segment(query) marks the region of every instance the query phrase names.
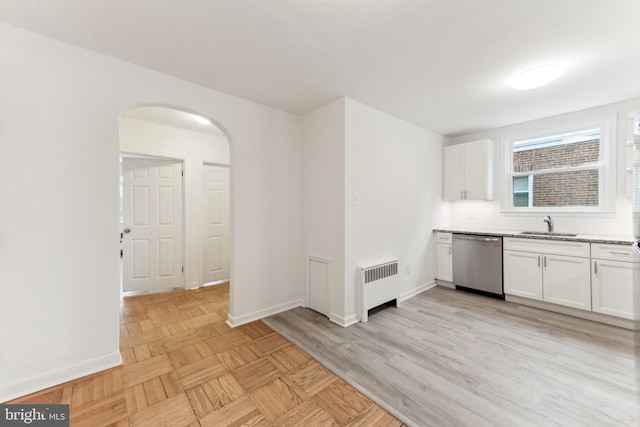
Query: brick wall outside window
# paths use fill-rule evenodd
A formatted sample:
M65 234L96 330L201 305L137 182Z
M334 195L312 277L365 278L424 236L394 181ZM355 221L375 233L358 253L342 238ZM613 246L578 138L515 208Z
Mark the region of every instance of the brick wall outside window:
M594 169L577 171L548 173L533 176L533 207L568 206L597 206L599 201L598 193L599 171ZM599 140L560 145L515 152L513 154L514 172L533 171L591 164L597 163L599 158Z

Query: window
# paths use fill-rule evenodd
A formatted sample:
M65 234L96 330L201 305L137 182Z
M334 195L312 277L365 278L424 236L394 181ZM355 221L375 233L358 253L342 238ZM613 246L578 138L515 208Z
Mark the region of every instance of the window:
M531 207L533 199L532 194L532 182L533 184L532 174L527 176L517 176L513 178L513 207Z
M609 199L615 192L615 187L611 188L610 172L613 168L606 162L615 156L608 152L614 148L609 143L609 120L578 127L544 133L510 138L506 138L507 177L504 201L505 210L514 212L535 211L551 212L556 211L603 211L610 207Z

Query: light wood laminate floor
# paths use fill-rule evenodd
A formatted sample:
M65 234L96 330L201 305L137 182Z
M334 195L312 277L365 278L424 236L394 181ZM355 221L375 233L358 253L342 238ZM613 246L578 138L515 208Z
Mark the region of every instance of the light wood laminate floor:
M437 286L400 304L399 308L391 307L372 314L368 322L342 328L312 310L298 308L264 319L266 323L409 425L424 426L640 426L640 406L637 340L634 354L634 333L627 330Z
M219 285L194 291L182 291L125 298L122 305L120 347L124 365L7 402L20 403L69 404L72 426L234 426L401 426L400 422L369 399L261 322L255 322L232 329L225 322L228 313L229 285Z

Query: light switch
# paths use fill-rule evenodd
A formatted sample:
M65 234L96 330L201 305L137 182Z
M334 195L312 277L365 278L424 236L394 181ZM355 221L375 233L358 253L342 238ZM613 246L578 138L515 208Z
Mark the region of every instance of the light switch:
M352 202L354 206L358 206L359 204L359 200L358 196L354 194L352 198Z

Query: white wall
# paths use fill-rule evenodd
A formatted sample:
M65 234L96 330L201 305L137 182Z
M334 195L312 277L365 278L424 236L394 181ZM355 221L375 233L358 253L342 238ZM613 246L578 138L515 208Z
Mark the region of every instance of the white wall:
M444 137L347 98L346 105L346 200L345 315L346 322L357 317L356 296L356 282L357 265L395 256L399 261L399 278L402 282L400 293L404 299L425 289L434 279L434 248L431 229L446 219L448 212L442 198L442 148L445 141ZM353 196L357 197L359 205L354 205ZM405 272L408 266L411 273Z
M0 193L3 206L0 223L0 321L4 329L0 351L0 401L1 401L120 363L118 344L119 282L118 165L118 117L121 112L140 104L161 104L196 112L215 120L230 138L232 154L232 277L230 321L237 324L299 303L300 285L303 281L302 264L300 139L302 122L299 117L211 90L7 25L0 23Z
M554 220L555 230L559 232L572 232L584 234L599 234L621 236L629 236L633 231L631 213L631 202L625 195L625 167L626 121L628 112L640 109L640 99L627 101L506 127L466 135L450 139L449 145L487 138L493 140L495 144L494 172L495 194L495 201L459 201L451 202L449 223L443 225L468 228L489 228L511 230L545 230L546 225L542 220L545 215L505 213L501 212L501 200L505 178L504 174L502 141L505 136L520 134L561 127L568 124L584 122L612 114L617 114L616 163L616 170L614 174L617 183L615 213L587 214L551 213Z
M303 189L303 228L304 254L329 259L329 317L338 323L342 322L345 301L344 284L345 229L345 149L344 145L345 131L345 99L341 98L303 117L302 177Z
M303 120L303 230L305 254L330 258L330 319L344 327L358 321L356 285L358 265L390 257L398 257L400 264L401 297L407 298L426 288L434 279L434 254L432 229L448 219L448 206L441 199L442 177L441 160L444 137L347 98L342 98L305 116ZM354 195L358 200L358 206L353 204ZM405 273L408 265L410 273Z
M184 168L184 212L185 232L184 236L185 246L184 262L185 272L185 288L190 289L201 287L203 283L203 224L202 191L203 167L204 163L215 163L225 165L229 165L229 144L226 137L189 130L121 116L118 122L119 132L120 150L127 153L144 154L182 160Z

